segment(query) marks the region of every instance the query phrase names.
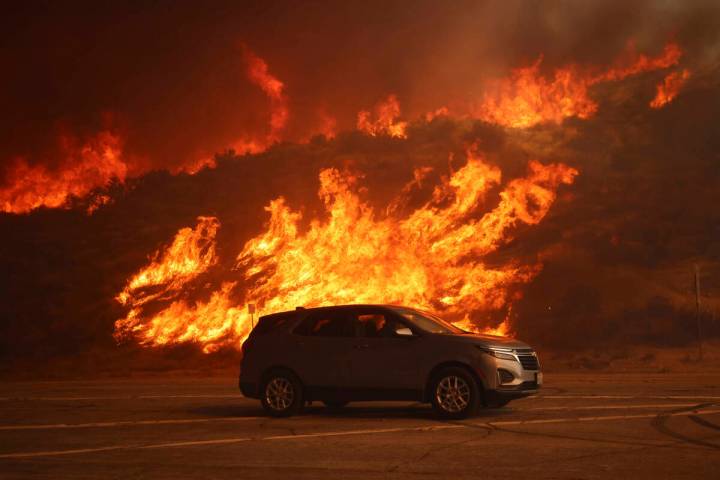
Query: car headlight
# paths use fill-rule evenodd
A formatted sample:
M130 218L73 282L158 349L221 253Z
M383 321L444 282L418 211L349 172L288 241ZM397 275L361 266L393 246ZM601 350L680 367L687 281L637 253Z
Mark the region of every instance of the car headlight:
M508 360L517 361L516 357L512 354L514 350L507 348L475 346L480 350L488 354L500 359Z

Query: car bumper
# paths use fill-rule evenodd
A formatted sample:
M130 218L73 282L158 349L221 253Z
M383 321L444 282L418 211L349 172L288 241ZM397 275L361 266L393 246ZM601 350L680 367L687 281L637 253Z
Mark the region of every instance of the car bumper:
M519 385L510 387L500 387L496 389L485 391L485 397L486 403L490 404L512 400L527 397L539 393L541 385L534 381L526 381Z

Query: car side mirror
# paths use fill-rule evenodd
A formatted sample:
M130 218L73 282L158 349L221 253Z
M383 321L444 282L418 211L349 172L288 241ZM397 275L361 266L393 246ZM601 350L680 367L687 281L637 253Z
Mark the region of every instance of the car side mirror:
M395 333L396 335L406 337L410 337L414 335L411 329L406 327L396 328Z

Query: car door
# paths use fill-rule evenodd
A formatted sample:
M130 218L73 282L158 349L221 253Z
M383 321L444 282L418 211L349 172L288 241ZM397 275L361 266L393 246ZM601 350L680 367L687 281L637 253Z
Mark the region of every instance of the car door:
M399 316L386 309L379 307L360 307L355 310L356 340L350 355L350 370L352 386L357 388L389 390L394 389L422 389L424 385L423 371L420 369L423 339L416 331L411 335L397 335L397 329L406 329L404 333L413 333L410 325Z
M349 355L355 342L349 311L340 309L319 309L309 313L293 331L292 340L292 365L288 365L294 369L305 386L329 388L343 386L347 384L349 376Z

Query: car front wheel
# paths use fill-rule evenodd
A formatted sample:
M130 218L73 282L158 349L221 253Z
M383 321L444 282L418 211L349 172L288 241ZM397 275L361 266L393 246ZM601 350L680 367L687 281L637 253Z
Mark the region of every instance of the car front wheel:
M466 418L476 413L480 403L480 389L474 377L463 368L451 367L438 372L432 385L432 404L437 414L442 418L455 419Z
M275 417L283 417L290 416L299 412L303 405L303 395L302 386L299 380L292 372L281 370L269 373L263 383L261 403L266 413Z

